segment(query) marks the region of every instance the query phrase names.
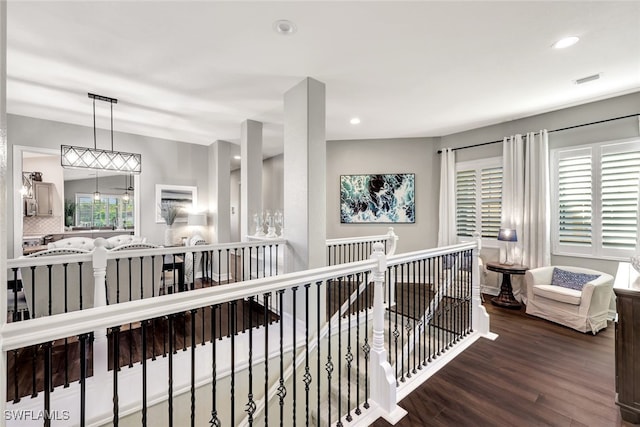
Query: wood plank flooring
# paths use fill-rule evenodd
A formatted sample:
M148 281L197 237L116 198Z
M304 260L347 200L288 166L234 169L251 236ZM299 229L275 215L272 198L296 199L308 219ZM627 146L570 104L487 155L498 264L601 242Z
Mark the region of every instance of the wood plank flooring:
M396 426L417 426L529 426L601 427L634 426L621 420L618 408L615 404L614 327L613 323L596 335L586 334L525 314L524 308L518 311L494 307L487 297L485 305L491 317L491 331L500 335L496 341L480 339L399 404L409 412ZM390 426L382 418L372 425L376 427Z

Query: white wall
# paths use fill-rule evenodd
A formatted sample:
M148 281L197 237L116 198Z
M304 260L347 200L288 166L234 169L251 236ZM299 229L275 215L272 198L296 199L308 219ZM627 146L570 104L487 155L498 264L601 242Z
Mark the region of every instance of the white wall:
M630 94L560 110L442 137L440 143L440 148L451 147L458 147L498 140L513 134L543 129L552 130L636 113L640 113L640 92ZM640 125L637 117L563 131L550 133L549 138L550 149L562 147L608 141L638 136L640 132ZM617 268L617 261L609 261L589 258L558 256L552 256L551 263L557 265L586 266L615 275ZM457 161L464 161L498 156L502 156L502 143L456 151Z
M385 234L389 226L393 226L395 231L400 237L398 244L398 252L408 252L433 247L437 244L437 223L439 176L439 158L436 152L439 147L439 138L408 138L398 139L327 141L327 238L335 238ZM415 224L340 224L340 175L355 174L377 174L380 173L415 173L415 217Z
M162 244L166 225L155 222L155 184L198 186L198 209L204 211L208 206L208 147L180 142L118 132L114 132L114 150L140 153L142 157L142 170L139 189L141 211L140 232L149 242ZM10 159L14 145L59 149L62 144L85 146L93 146L93 128L14 115L8 115L8 140ZM98 148L110 148L109 131L99 130L97 141ZM13 238L13 230L9 229L7 235L8 256L12 258ZM13 224L13 198L8 197L8 224ZM13 188L13 167L10 163L8 173L8 189ZM178 235L182 235L182 230L178 230ZM191 233L185 230L186 236Z

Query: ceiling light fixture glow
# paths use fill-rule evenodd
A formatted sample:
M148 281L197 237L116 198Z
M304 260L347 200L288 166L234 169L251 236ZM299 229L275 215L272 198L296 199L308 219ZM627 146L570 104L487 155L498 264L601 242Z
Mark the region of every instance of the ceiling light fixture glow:
M277 20L273 25L274 30L279 34L284 35L290 35L296 32L297 28L295 24L288 20Z
M562 39L561 39L552 45L553 49L563 49L571 46L575 44L579 41L579 38L575 36L569 36L571 37L566 37Z
M357 117L353 117L355 118L350 119L350 123L353 125L356 125L361 123L361 120Z
M236 160L241 160L241 156L239 155L235 155L232 157Z

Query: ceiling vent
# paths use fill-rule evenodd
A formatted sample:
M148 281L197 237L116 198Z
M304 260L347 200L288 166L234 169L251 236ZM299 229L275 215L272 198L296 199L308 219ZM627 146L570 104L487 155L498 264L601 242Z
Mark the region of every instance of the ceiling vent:
M600 78L600 73L599 73L597 74L596 74L588 76L575 80L575 84L582 84L596 80Z

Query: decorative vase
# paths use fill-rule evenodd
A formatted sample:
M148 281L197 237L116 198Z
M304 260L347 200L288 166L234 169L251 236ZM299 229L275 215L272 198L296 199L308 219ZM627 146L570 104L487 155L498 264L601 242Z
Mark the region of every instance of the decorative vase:
M174 230L169 225L165 231L164 240L164 246L170 246L174 245Z

